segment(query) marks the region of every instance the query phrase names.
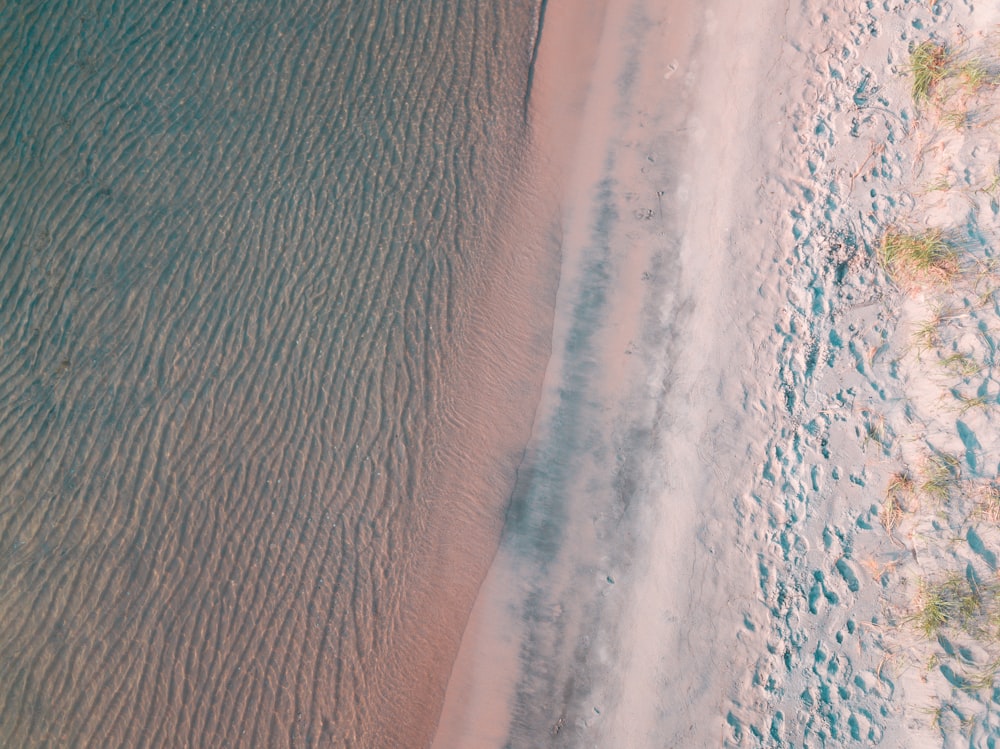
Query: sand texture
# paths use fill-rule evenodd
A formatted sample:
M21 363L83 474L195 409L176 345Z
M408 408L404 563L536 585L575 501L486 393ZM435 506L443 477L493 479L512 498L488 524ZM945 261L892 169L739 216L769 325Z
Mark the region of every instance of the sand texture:
M579 107L534 104L540 144L563 132L561 176L563 270L545 388L498 555L482 588L453 673L435 747L992 746L998 736L993 672L1000 661L997 592L1000 442L997 432L995 254L1000 174L997 11L963 2L777 2L688 4L610 0L603 11ZM905 235L938 229L956 253L955 270L908 277L879 258L884 235L892 228ZM928 40L944 45L953 67L918 104L913 98L910 51ZM552 0L539 65L539 98L563 75L580 74L559 55L559 15L569 3ZM945 619L928 629L920 617L933 593L944 601Z

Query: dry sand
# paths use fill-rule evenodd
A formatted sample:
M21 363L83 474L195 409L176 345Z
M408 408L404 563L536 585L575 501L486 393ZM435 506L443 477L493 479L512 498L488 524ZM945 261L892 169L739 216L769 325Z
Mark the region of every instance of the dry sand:
M992 682L972 687L968 672L980 673L999 653L958 634L927 640L910 622L921 579L934 581L952 570L995 582L1000 540L996 522L974 508L1000 467L994 335L1000 312L992 292L1000 148L997 89L990 84L961 99L972 116L959 124L913 105L907 68L909 47L935 36L964 51L983 49L990 75L998 74L997 12L955 2L851 2L668 3L657 0L615 0L587 5L551 0L544 30L533 114L562 199L563 272L545 390L502 546L480 591L450 683L435 747L887 746L990 745L998 736ZM904 295L879 267L875 251L886 227L893 225L945 228L963 241L970 276L951 286ZM901 524L888 534L879 516L890 475L907 468L916 475L934 452L959 455L942 507L909 499ZM935 305L948 307L936 349L919 351L911 345L913 330ZM958 351L976 361L976 372L960 375L937 363Z

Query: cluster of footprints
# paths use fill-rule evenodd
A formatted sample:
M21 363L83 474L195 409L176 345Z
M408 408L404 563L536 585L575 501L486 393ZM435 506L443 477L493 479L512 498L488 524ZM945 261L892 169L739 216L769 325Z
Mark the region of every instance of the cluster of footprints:
M744 611L745 643L758 649L754 666L731 698L724 733L726 746L873 745L900 724L972 746L987 745L1000 728L994 705L1000 701L1000 434L994 421L1000 414L996 360L1000 321L1000 263L992 260L1000 242L1000 44L991 37L928 42L926 25L908 18L909 40L880 38L877 10L848 11L825 21L833 28L826 51L801 50L811 77L805 100L785 109L801 150L784 157L787 167L768 188L796 195L794 210L777 224L792 238L777 251L785 307L771 337L778 384L772 397L746 406L773 414L776 427L754 486L735 501L747 554L756 556L760 599ZM888 58L899 80L881 81L872 71ZM923 64L937 66L927 79Z

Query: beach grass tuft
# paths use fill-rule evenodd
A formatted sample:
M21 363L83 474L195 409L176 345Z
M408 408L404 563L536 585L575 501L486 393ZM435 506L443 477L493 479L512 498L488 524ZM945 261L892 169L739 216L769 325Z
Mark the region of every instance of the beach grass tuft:
M990 73L987 67L983 61L979 59L970 59L958 66L957 71L963 82L967 90L974 92L983 87L995 83L995 79Z
M940 315L935 317L924 322L918 325L912 336L913 341L919 354L925 351L937 349L941 344L941 333L940 331L941 319Z
M940 120L945 124L956 130L961 130L967 127L969 123L969 113L961 109L951 109L940 112Z
M942 586L929 584L925 581L921 581L920 588L915 605L914 611L910 618L917 628L925 637L930 638L936 635L938 631L948 624L953 614L954 605L945 596Z
M923 708L923 711L930 717L930 727L935 730L940 730L941 724L941 720L944 708L939 705L937 706ZM932 670L930 667L928 670Z
M1000 489L994 484L989 484L982 491L980 499L973 512L973 517L995 524L1000 522Z
M984 602L980 588L959 572L952 572L940 581L933 583L921 580L913 611L909 619L925 637L933 637L944 627L956 627L972 635L977 635L977 622L984 610Z
M893 474L889 479L879 517L883 525L890 534L900 525L905 513L905 501L912 497L915 489L913 479L904 471L900 471Z
M949 497L952 486L955 480L959 464L958 460L953 456L942 454L935 454L925 461L922 472L920 490L922 494L939 504L946 502Z
M868 442L874 442L882 448L887 449L891 443L889 432L884 415L866 412L868 416L863 447L867 448Z
M909 68L913 77L912 86L912 95L915 103L919 105L930 98L934 86L948 75L951 62L951 56L944 44L937 44L931 41L926 41L912 48L910 55Z
M934 229L919 233L915 233L896 229L888 229L884 235L879 250L879 258L887 273L898 283L947 282L955 278L959 271L958 254L945 238L941 230Z
M955 352L941 359L941 366L953 373L964 377L968 377L977 374L981 369L980 365L970 355Z
M965 676L966 688L972 691L976 691L988 689L992 689L995 683L998 669L1000 663L995 661L988 664L974 672Z
M992 196L995 196L1000 188L1000 168L994 174L991 182L983 187L978 189L977 192L982 192Z
M899 527L904 515L904 510L897 495L888 492L879 513L879 517L887 532L891 534L895 528Z
M912 495L914 488L914 483L909 474L904 471L897 471L891 477L886 491L899 495L907 496Z
M987 400L984 396L965 396L959 395L958 398L960 402L959 412L964 415L967 412L973 409L985 409L989 404Z
M948 191L951 187L951 183L947 175L942 174L925 186L925 190L928 192L943 191Z

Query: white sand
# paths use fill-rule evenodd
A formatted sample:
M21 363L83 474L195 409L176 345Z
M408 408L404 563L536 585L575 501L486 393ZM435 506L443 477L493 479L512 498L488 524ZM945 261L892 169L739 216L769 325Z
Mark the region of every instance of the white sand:
M944 169L973 185L989 176L964 172L971 160L995 169L1000 151L991 122L938 146L916 119L906 76L908 46L934 33L978 35L998 18L957 3L865 3L707 2L685 11L654 0L616 0L591 5L551 0L543 38L535 116L562 195L563 271L550 366L521 485L537 505L552 496L559 527L544 549L517 536L549 527L540 516L513 523L479 596L454 670L435 747L933 745L961 734L961 719L986 705L982 698L959 699L943 672L916 668L926 648L903 623L915 575L991 559L976 541L937 557L908 537L890 539L877 516L889 474L917 456L931 433L937 449L975 453L979 478L994 477L1000 464L1000 442L988 408L967 416L964 432L903 346L920 301L900 315L901 300L872 257L884 227L908 218L951 227L967 225L968 203L935 193L930 203L913 188L931 169ZM992 337L975 335L1000 315L994 302L954 339L990 367L980 388L996 404ZM977 194L982 257L997 222L987 197ZM960 705L936 728L924 709L946 699ZM865 437L884 423L891 434L884 447ZM1000 534L975 534L1000 554ZM984 718L973 737L978 742L995 730Z
M913 123L907 145L913 164L901 191L900 225L911 230L941 229L959 250L963 272L950 284L929 284L892 295L891 304L900 317L889 352L897 358L896 401L885 407L893 469L911 474L918 490L903 499L906 512L892 536L911 553L885 575L889 611L900 624L886 640L891 666L905 690L907 717L945 746L990 746L1000 737L1000 719L995 715L997 670L1000 658L995 621L979 612L964 626L945 626L932 638L922 637L907 620L919 611L921 585L935 586L951 576L977 584L984 610L997 610L997 554L1000 549L999 517L983 511L986 487L997 485L1000 463L996 333L1000 319L996 295L1000 282L995 258L1000 232L995 182L1000 170L1000 91L992 84L973 90L957 75L943 82L934 95L942 101L925 106ZM974 12L958 12L935 28L937 40L950 48L956 69L975 59L994 77L1000 70L1000 8L977 5ZM946 500L937 502L919 487L927 481L932 460L953 459Z

